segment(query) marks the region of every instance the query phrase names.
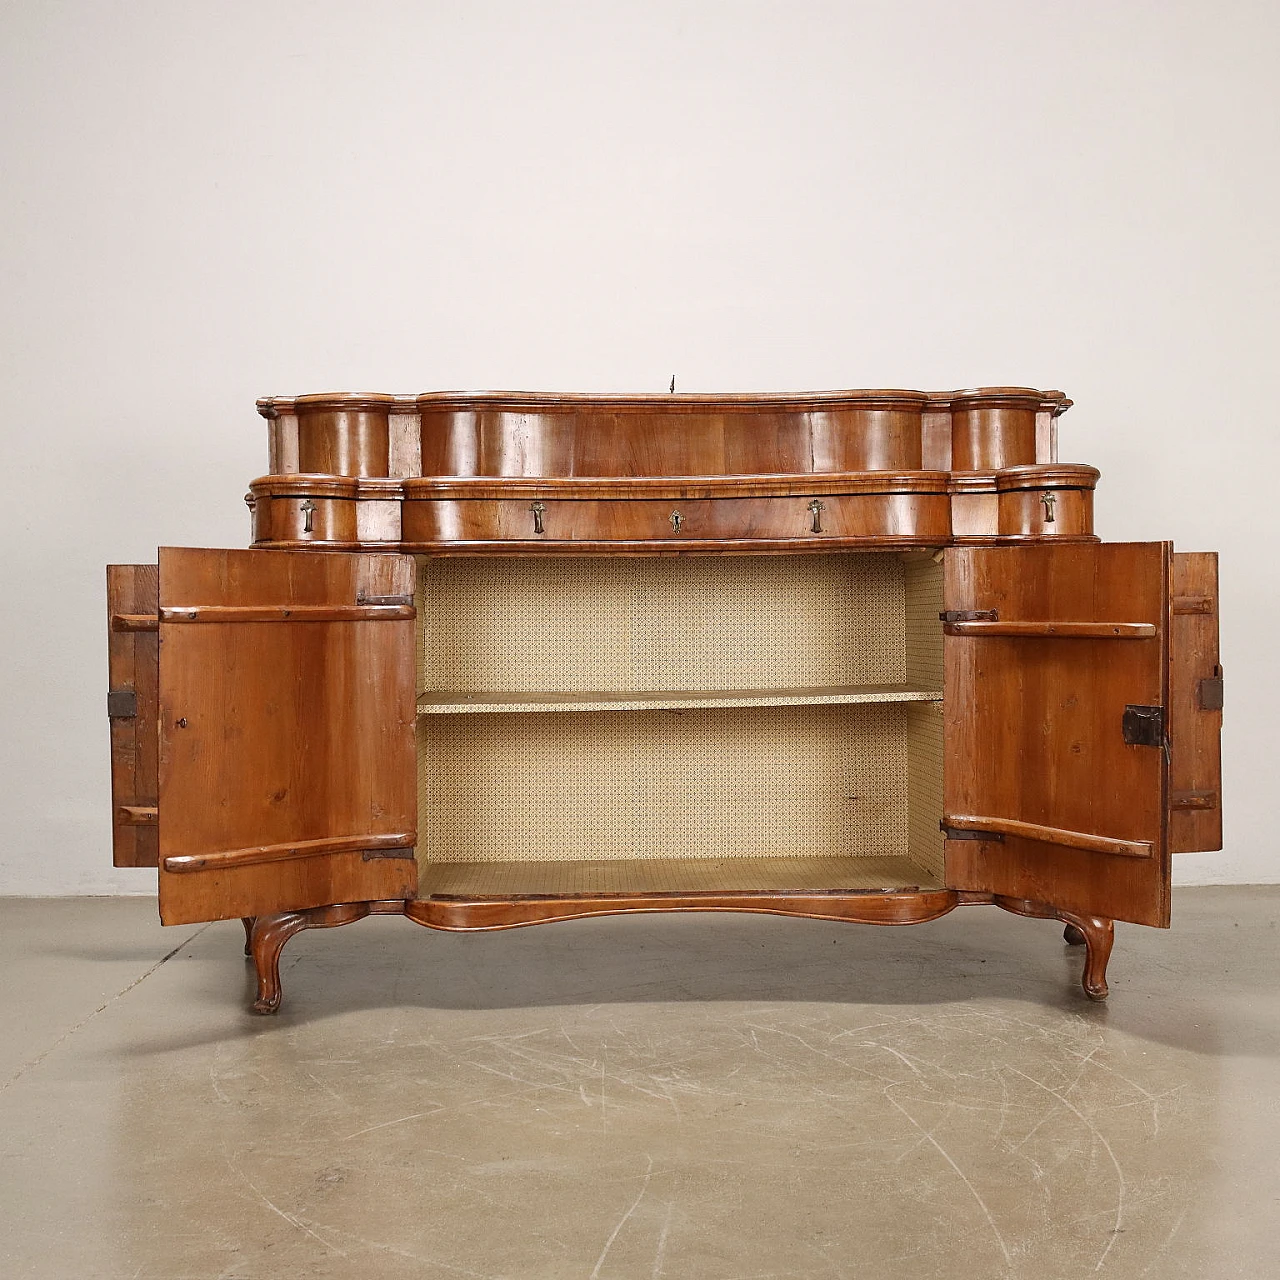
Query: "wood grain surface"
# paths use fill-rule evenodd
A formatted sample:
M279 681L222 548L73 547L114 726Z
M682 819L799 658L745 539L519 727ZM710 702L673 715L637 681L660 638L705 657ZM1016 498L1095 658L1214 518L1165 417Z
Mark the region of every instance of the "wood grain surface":
M1166 706L1170 548L1166 543L950 548L946 554L946 609L997 611L1003 624L1029 624L1026 632L962 632L945 636L946 820L984 818L996 830L1009 821L1151 848L1149 856L1123 856L1059 839L1034 839L1007 825L1002 840L947 840L947 886L1044 902L1085 915L1168 926L1170 878L1165 814L1166 766L1161 748L1126 744L1121 727L1127 705ZM1144 628L1141 636L1109 636L1119 621ZM1084 638L1052 634L1063 627L1097 627Z
M158 825L150 816L158 805L158 679L159 675L158 594L158 566L150 565L111 565L107 567L108 659L109 689L134 694L133 714L110 717L113 865L120 867L152 867L158 864ZM147 621L146 627L135 624L139 618Z
M160 622L160 898L162 919L169 923L251 916L360 900L412 896L417 876L411 854L371 857L385 836L410 844L416 830L414 719L414 610L402 607L392 619L364 617L358 599L413 596L413 563L405 557L162 548L159 561L161 617L202 609L247 611L210 622ZM293 849L293 855L246 863L242 851L270 846ZM262 610L302 610L290 621L257 621ZM317 853L308 841L345 841L340 851ZM315 611L348 611L348 616L319 621Z
M1210 851L1222 848L1222 799L1221 734L1223 714L1201 682L1222 679L1219 655L1218 588L1218 555L1211 553L1175 553L1172 566L1172 619L1170 688L1169 692L1170 844L1173 853Z

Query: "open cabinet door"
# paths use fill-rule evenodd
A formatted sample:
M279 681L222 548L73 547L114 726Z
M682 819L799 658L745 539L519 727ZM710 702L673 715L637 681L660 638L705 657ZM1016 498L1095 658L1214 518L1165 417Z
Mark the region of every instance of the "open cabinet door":
M161 549L159 556L159 892L161 920L167 924L265 915L339 903L412 898L416 891L416 809L413 560L407 556L309 552Z
M1170 868L1167 826L1168 750L1166 726L1171 547L1167 543L1047 545L948 549L945 578L945 820L947 886L1034 901L1074 913L1160 926L1169 924Z
M158 733L158 604L157 565L108 565L107 570L108 641L109 688L107 702L110 727L113 852L113 865L120 867L156 867L158 855Z
M1177 553L1173 556L1169 720L1170 758L1170 847L1173 854L1219 850L1222 846L1221 767L1221 733L1223 713L1223 679L1219 656L1218 591L1218 558L1216 553Z

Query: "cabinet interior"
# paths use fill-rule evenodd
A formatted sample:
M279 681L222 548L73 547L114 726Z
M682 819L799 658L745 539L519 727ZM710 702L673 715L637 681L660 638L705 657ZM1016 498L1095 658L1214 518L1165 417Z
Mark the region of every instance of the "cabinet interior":
M942 886L942 568L929 552L876 552L786 556L418 558L418 751L420 896L935 888Z

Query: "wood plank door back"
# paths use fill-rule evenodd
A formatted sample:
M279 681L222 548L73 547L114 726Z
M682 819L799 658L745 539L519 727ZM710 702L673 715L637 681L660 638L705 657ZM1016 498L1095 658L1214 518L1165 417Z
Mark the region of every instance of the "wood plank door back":
M1176 553L1173 557L1169 719L1170 755L1170 844L1172 853L1207 852L1222 848L1221 765L1221 735L1223 708L1222 669L1219 656L1218 577L1218 553Z
M416 808L413 562L408 556L186 549L159 551L159 801L160 911L165 924L253 916L345 902L414 897Z
M1168 676L1169 543L948 549L944 595L949 614L978 614L945 623L945 798L947 886L1038 901L1083 914L1167 927L1170 879L1167 831L1167 746L1164 729Z
M113 848L113 865L120 867L156 867L158 855L158 628L158 566L152 564L107 566L108 649L108 713L110 726Z

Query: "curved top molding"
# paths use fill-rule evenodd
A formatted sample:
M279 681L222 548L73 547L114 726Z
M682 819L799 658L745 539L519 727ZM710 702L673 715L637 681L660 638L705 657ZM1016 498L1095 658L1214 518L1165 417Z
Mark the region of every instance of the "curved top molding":
M326 392L287 397L268 396L257 400L258 412L267 419L296 414L359 412L409 413L446 410L523 410L599 411L638 410L653 413L771 411L826 411L843 408L946 411L956 408L1019 408L1059 415L1074 403L1060 391L1011 386L990 386L943 392L930 392L902 389L855 389L814 392L748 394L632 393L571 393L515 391L432 391L414 395L365 392Z
M1056 461L1057 418L1072 402L1061 392L1015 386L990 386L941 393L893 388L763 394L594 394L514 391L433 391L414 396L377 393L326 393L260 399L256 407L270 423L271 474L325 474L349 477L606 477L748 475L925 471L989 472Z

